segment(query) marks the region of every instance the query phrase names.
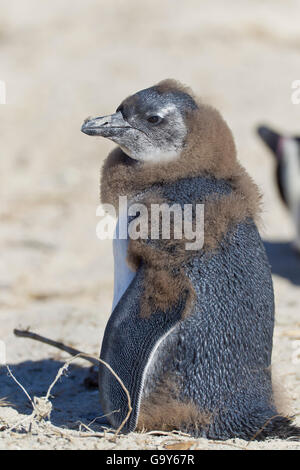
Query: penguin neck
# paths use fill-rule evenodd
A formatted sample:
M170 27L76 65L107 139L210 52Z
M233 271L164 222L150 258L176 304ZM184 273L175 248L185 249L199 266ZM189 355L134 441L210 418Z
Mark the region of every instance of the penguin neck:
M183 152L177 160L157 164L138 161L131 158L127 155L118 147L109 154L103 166L101 180L101 202L112 204L117 208L117 201L119 196L126 196L131 197L150 188L154 185L162 185L174 182L182 179L198 177L206 178L225 179L230 180L234 172L238 173L239 169L239 165L229 172L218 172L201 167L197 158L189 162L187 152Z
M119 147L109 154L104 164L101 182L101 197L102 203L112 203L121 195L132 196L151 187L155 184L163 185L167 183L171 183L185 178L206 177L229 180L240 174L240 166L237 160L235 146L232 134L229 128L218 111L208 105L200 104L197 109L187 114L185 118L185 125L188 130L180 155L175 160L155 162L146 162L136 161L129 157Z

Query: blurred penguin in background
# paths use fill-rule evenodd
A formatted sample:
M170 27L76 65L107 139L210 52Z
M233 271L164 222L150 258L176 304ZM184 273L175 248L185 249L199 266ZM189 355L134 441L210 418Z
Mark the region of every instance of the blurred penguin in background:
M281 198L291 214L296 230L296 237L293 243L293 247L300 253L300 137L290 137L282 135L278 133L266 126L260 126L256 129L259 135L275 156L276 160L276 176L277 184Z

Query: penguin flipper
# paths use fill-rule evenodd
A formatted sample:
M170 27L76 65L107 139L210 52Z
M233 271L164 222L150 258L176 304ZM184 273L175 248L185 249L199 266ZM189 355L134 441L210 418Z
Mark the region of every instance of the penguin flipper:
M135 430L137 424L142 393L146 372L155 351L160 343L180 321L187 301L188 292L183 292L176 305L164 312L157 310L146 318L140 316L140 299L143 294L145 273L145 267L141 266L138 270L136 275L113 311L105 329L100 358L109 364L112 369L122 381L130 395L132 410L128 419L122 429L123 433ZM124 390L118 381L105 365L99 364L99 380L100 402L103 410L111 424L114 428L118 428L128 414L128 399Z

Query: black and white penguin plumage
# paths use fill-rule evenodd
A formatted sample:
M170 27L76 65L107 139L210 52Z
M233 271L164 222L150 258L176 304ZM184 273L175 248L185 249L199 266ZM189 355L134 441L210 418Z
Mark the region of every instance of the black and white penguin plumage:
M119 215L119 220L125 217L128 228L135 219L130 210L136 202L150 208L152 204L164 204L168 207L204 204L204 244L198 250L187 250L184 239L145 236L137 239L114 240L117 263L113 311L107 324L102 344L101 358L108 363L129 391L132 410L122 429L127 432L137 429L177 429L212 439L284 437L299 436L299 429L293 426L290 418L280 415L274 401L270 368L274 319L274 303L271 273L264 247L255 224L260 203L260 196L255 185L237 161L233 137L227 125L216 110L198 101L189 90L173 80L166 80L153 87L143 90L124 100L113 115L86 120L81 129L87 134L105 136L119 145L107 158L102 171L101 190L102 202L118 206L118 196L128 196L128 213ZM100 365L99 376L100 399L103 410L113 427L119 427L128 414L128 397L118 381L105 366Z
M276 176L277 184L281 198L289 210L295 226L296 232L296 236L293 245L296 250L300 253L300 137L291 137L280 134L266 126L258 126L257 131L264 142L276 157Z

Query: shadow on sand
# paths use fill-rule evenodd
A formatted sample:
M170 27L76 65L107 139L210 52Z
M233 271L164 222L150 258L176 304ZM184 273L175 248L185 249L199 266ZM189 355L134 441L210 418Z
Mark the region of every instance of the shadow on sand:
M90 372L90 367L83 367L71 364L66 372L57 382L52 390L52 396L51 401L53 406L51 416L51 421L53 425L71 429L79 429L80 422L87 425L96 418L98 418L93 425L89 426L95 431L99 431L102 424L106 423L106 418L100 418L103 414L99 402L99 393L97 388L87 388L84 383L84 380L89 378ZM31 397L38 396L36 397L45 396L50 385L56 377L58 371L65 363L49 359L39 361L27 361L17 364L8 365L16 378L25 388ZM20 413L25 414L31 414L32 407L28 399L24 393L9 375L5 366L0 367L0 397L6 397L8 402Z
M272 269L272 273L287 279L295 285L300 287L300 254L297 254L292 248L290 243L284 242L275 242L265 241L264 243L266 250Z
M80 422L87 425L97 418L95 422L89 426L95 431L99 431L102 423L107 425L106 419L100 417L104 414L100 408L98 388L88 388L85 384L85 380L89 381L91 374L90 367L84 367L74 364L70 364L68 370L58 381L53 388L51 401L53 406L51 417L52 424L61 427L78 430ZM10 365L12 371L16 378L25 388L31 397L38 397L45 396L50 385L55 378L63 362L50 359L45 359L38 361L27 361ZM272 269L272 273L287 279L295 285L300 287L300 256L295 253L288 242L272 242L266 241L264 243ZM0 398L6 397L9 402L17 411L23 414L31 414L32 407L24 393L9 375L6 369L3 365L0 369Z

